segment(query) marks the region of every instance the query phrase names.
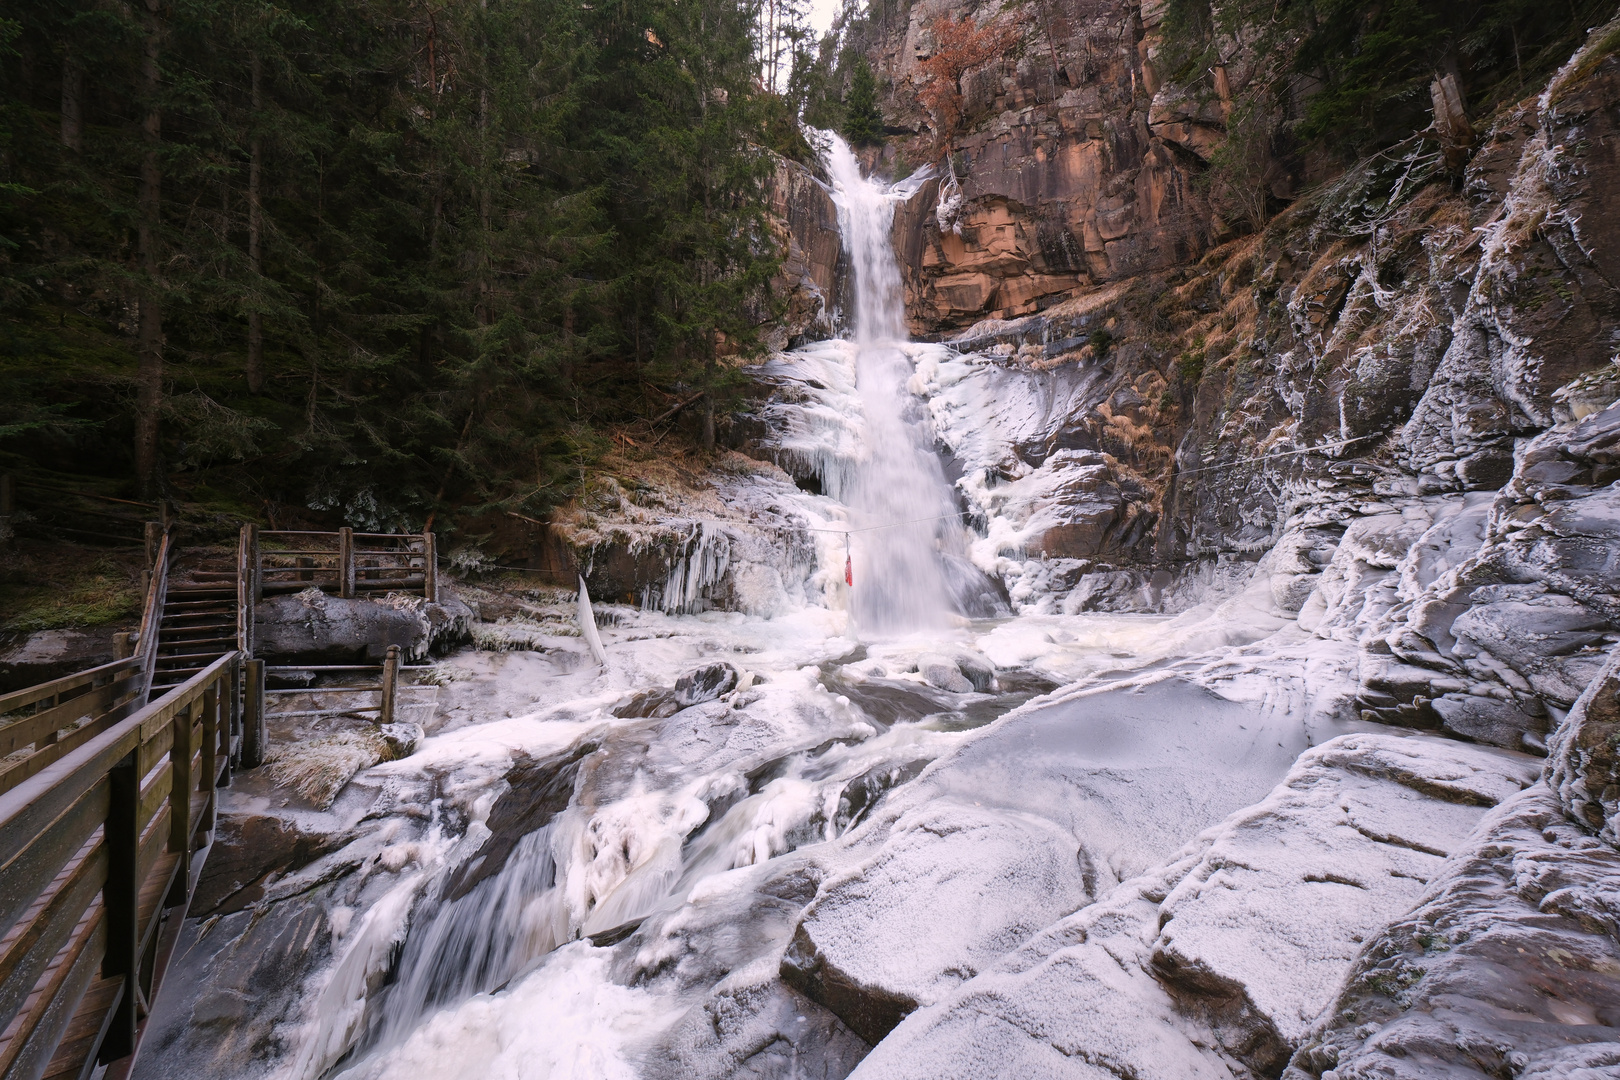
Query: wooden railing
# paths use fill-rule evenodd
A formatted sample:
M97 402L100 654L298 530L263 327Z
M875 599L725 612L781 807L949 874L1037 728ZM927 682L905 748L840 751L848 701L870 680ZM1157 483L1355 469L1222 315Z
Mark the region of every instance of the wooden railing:
M150 563L142 620L136 637L135 658L142 668L142 679L139 690L139 701L144 704L149 698L155 673L168 587L168 574L174 546L174 531L172 526L158 526L147 530L147 545Z
M141 658L131 657L0 696L0 790L6 792L130 714L144 701L146 677Z
M435 541L433 533L413 534L359 533L347 528L332 532L261 530L251 524L243 527L239 551L240 564L251 595L243 603L255 602L268 593L296 592L313 586L349 599L363 592L418 592L430 601L436 600L437 582Z
M202 865L196 855L211 843L216 811L216 788L229 782L231 760L238 747L241 655L233 651L161 697L62 752L36 745L33 755L50 754L48 762L0 796L0 1079L89 1074L97 1063L118 1062L108 1074L126 1074Z

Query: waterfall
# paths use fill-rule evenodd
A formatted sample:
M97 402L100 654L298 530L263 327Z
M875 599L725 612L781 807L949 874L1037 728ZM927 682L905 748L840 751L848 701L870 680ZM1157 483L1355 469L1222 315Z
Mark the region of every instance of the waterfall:
M865 453L858 465L846 500L852 514L853 610L859 633L890 634L928 630L944 626L951 607L941 542L959 531L955 500L933 448L932 430L921 402L906 387L914 372L908 352L900 271L890 242L895 199L882 185L863 176L856 156L842 139L831 134L826 155L842 236L852 269L856 382L865 422Z

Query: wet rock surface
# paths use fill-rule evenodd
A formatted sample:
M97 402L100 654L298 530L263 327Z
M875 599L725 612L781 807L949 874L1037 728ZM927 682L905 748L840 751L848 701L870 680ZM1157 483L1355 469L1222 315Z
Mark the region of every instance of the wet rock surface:
M111 662L115 659L111 631L103 633L72 630L49 630L36 632L8 642L0 652L0 692L9 692Z

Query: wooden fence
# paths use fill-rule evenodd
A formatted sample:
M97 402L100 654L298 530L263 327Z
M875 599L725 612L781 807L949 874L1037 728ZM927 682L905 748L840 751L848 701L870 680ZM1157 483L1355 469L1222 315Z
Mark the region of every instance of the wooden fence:
M0 795L0 1079L88 1075L97 1063L113 1063L108 1077L126 1075L202 865L192 857L211 844L218 786L229 782L231 761L241 748L241 654L233 651L151 703L59 751L66 739L36 743L26 758L47 761ZM95 670L123 676L134 659ZM30 721L14 720L0 732Z
M392 591L419 593L430 601L437 600L436 544L432 533L414 534L360 533L346 527L335 532L264 530L247 524L242 528L239 555L242 576L250 594L244 602L255 601L268 594L295 592L314 587L350 599L360 594Z

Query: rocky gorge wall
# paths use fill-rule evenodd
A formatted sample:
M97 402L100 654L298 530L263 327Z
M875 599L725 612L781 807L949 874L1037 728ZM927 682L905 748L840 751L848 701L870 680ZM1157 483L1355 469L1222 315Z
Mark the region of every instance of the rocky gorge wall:
M1022 59L965 76L964 87L987 86L962 188L961 239L940 226L938 183L923 186L896 219L896 244L906 255L914 331L942 335L968 366L926 387L943 447L964 465L963 506L991 533L981 566L999 572L1015 602L1075 609L1174 610L1251 580L1268 581L1273 604L1317 636L1354 642L1360 653L1357 710L1391 721L1534 750L1591 678L1620 631L1613 499L1615 411L1601 411L1620 395L1620 298L1614 252L1620 235L1620 60L1604 27L1543 90L1492 117L1459 175L1437 172L1438 149L1427 144L1368 162L1301 198L1258 233L1197 250L1166 241L1164 209L1183 180L1182 156L1219 137L1218 115L1187 120L1189 93L1151 85L1152 18L1111 8L1057 47L1057 59L1089 56L1084 92L1113 105L1094 155L1131 166L1115 174L1058 168L1087 138L1060 122L1065 96L1032 73L1046 57L1039 26ZM985 275L979 291L1012 297L1044 265L1038 225L1048 203L1088 222L1130 180L1125 246L1149 254L1133 261L1088 249L1082 284L1015 305L939 306L940 287L964 273ZM957 8L923 4L872 53L899 102L907 100L932 16ZM1095 47L1104 24L1114 26L1113 51Z
M1206 96L1154 83L1155 15L1108 3L1033 32L1022 56L965 76L971 123L956 234L941 213L938 180L912 184L894 224L916 334L945 338L945 349L919 360L912 390L926 400L974 540L972 558L1016 610L1178 611L1243 592L1277 618L1356 653L1345 711L1537 752L1620 634L1614 549L1612 415L1602 410L1620 394L1618 266L1620 65L1605 27L1542 91L1497 112L1456 175L1438 169L1439 150L1421 140L1315 187L1256 234L1220 241L1187 181L1222 132ZM843 462L818 458L841 405L819 377L770 365L760 369L763 400L730 426L732 444L787 471L731 463L704 480L605 487L553 522L542 556L563 579L584 568L594 594L680 611L719 607L765 613L803 598L818 561L788 481L813 490ZM841 277L835 210L819 177L785 162L773 186L785 249L783 343L831 332ZM996 290L1024 287L1051 267L1034 213L1060 210L1076 243L1127 185L1125 230L1024 308L937 308L921 302L969 264L935 256L966 251L975 222L1006 212L998 260L977 265ZM932 17L958 8L921 3L871 53L892 94L886 167L903 163L925 137L909 96ZM1115 170L1064 172L1055 163L1082 145ZM803 430L792 453L764 429L791 413ZM1171 204L1205 224L1169 239ZM1063 124L1075 93L1091 104ZM1065 74L1037 77L1043 55Z

